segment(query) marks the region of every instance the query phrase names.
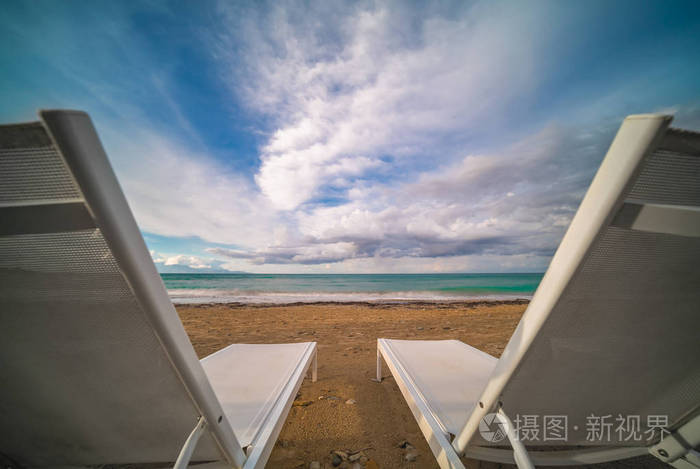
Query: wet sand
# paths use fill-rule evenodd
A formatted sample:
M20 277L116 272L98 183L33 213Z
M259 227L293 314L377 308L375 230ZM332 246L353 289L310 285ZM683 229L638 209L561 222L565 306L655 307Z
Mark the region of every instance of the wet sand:
M376 341L378 337L400 339L459 339L498 358L528 305L525 300L505 302L380 304L362 303L339 304L251 305L181 305L177 309L199 357L204 357L232 343L283 343L316 341L318 345L318 382L305 380L283 428L268 463L269 468L306 468L313 461L319 461L322 467L331 468L331 451L361 451L377 465L370 463L365 467L396 468L438 468L435 460L396 384L385 365L383 383L372 382L376 367ZM648 457L589 467L666 467L661 462ZM398 447L402 441L410 442L418 456L414 462L405 462L406 449ZM466 460L467 467L486 469L511 466ZM351 398L356 403L346 404Z

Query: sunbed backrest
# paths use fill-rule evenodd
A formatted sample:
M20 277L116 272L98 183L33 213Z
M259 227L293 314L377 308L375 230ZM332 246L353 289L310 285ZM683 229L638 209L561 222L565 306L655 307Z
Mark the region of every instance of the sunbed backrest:
M43 122L0 127L0 330L0 453L25 465L68 465L173 461L203 410L198 397L211 390L206 380L193 386L185 374L205 376L172 306L156 313L148 310L141 280L129 272L134 254L146 256L142 274L150 276L149 290L165 304L166 294L87 115L57 112L43 114L61 135L50 134ZM224 457L214 438L209 433L200 440L194 460L218 460ZM70 132L86 135L83 142L71 141ZM109 214L100 204L116 204L118 210ZM121 243L129 246L116 255L113 247ZM66 157L65 150L83 154ZM74 148L87 143L88 149ZM85 181L91 186L86 194ZM113 225L124 224L116 231Z
M548 270L544 280L501 360L518 361L496 399L512 419L536 415L539 437L525 444L554 444L545 439L545 416L567 416L568 445L648 445L660 437L660 431L651 432L657 423L674 428L698 410L700 391L700 188L700 134L666 128L668 121L656 116L639 116L626 119ZM604 434L590 432L600 422L613 425L609 437ZM552 305L538 330L537 317L547 301ZM579 250L582 255L579 263L569 271L561 267L571 262ZM647 149L629 149L645 139ZM616 177L620 182L617 196L611 191ZM504 367L493 372L504 379ZM624 429L636 426L637 418L640 426L633 432ZM528 334L536 334L527 347ZM551 286L562 281L560 290ZM648 122L657 123L650 132ZM595 229L592 236L585 231Z

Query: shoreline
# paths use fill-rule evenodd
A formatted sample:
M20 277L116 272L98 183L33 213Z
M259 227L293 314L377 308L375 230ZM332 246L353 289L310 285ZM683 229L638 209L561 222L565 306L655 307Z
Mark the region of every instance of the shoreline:
M317 306L332 306L336 305L349 306L356 306L377 307L387 306L408 307L418 306L457 307L461 306L468 307L505 304L506 305L528 305L532 298L520 297L516 297L512 299L493 299L489 298L479 299L478 298L461 300L370 300L344 301L327 301L323 300L313 301L300 301L284 303L264 302L257 303L233 301L191 303L183 303L172 301L176 308L185 307L210 307L251 308L294 307Z
M266 307L277 306L286 306L326 304L330 305L337 304L364 305L395 305L400 306L404 305L421 304L427 305L434 304L456 305L476 303L480 304L508 302L528 302L532 300L532 295L500 295L463 297L397 298L374 298L368 295L360 296L356 299L348 298L349 294L337 299L318 298L302 299L283 299L280 295L277 300L269 301L270 296L258 296L253 299L242 300L229 296L217 296L183 297L173 296L169 290L170 301L176 306L227 305L252 306L262 306ZM249 295L242 298L251 298Z
M178 304L263 304L267 305L305 303L374 303L451 302L488 301L532 299L543 274L522 274L317 274L309 275L275 274L239 275L205 274L199 275L161 274L171 302Z

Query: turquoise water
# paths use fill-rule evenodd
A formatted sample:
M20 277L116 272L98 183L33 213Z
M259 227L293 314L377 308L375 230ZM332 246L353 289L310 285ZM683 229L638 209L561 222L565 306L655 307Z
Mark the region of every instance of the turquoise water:
M541 279L543 274L522 273L518 274L297 274L161 274L173 302L180 303L236 302L249 303L280 303L330 301L377 301L381 302L404 301L455 301L479 298L503 299L508 298L531 298Z

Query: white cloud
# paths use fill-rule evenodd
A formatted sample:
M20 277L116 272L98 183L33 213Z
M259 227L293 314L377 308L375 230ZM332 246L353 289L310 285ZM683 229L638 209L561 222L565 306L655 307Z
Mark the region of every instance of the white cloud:
M345 242L338 242L334 243L321 243L298 246L273 246L263 249L252 251L246 251L222 248L209 248L206 252L233 259L245 259L256 265L271 264L322 264L343 261L355 257L357 249L355 243Z
M164 263L166 259L163 255L151 249L149 252L155 264L156 263Z
M161 264L165 266L184 266L196 269L208 269L212 267L212 259L206 259L196 256L180 254L172 255L155 252L154 250L150 250L151 256L155 264Z
M690 71L673 51L688 50L657 44L666 58L651 72L645 60L609 60L603 82L588 73L598 57L591 50L588 24L608 10L537 3L453 2L332 1L300 3L282 1L269 4L220 2L215 15L204 6L208 23L187 43L155 55L156 44L133 23L133 15L174 18L177 8L149 3L133 9L115 3L81 12L82 26L65 8L28 5L25 21L8 21L8 38L24 47L54 79L52 86L16 87L21 96L7 105L73 107L90 110L141 229L168 237L196 237L232 248L180 253L151 253L160 266L200 269L311 271L315 268L337 272L495 270L530 270L545 267L622 117L629 112L649 112L650 102L677 114L676 126L694 128L700 126L700 108L682 99L692 95ZM206 146L213 133L198 134L210 119L235 119L236 136L244 126L261 139L258 165L238 172L224 161L234 153L217 154ZM182 82L180 71L192 52L201 53L202 64L219 68L222 83ZM233 110L191 108L210 97ZM632 56L635 49L621 48L618 53ZM189 33L203 24L195 20Z
M160 270L164 270L166 272L181 273L201 271L207 273L217 273L231 271L241 271L241 265L223 261L214 257L207 257L184 254L174 254L162 253L150 250L151 257Z
M490 269L496 262L511 270L542 264L555 249L606 146L612 128L579 130L550 125L516 143L498 142L494 150L466 153L470 140L488 132L493 139L508 121L508 107L537 84L538 44L543 38L533 34L539 20L532 9L479 4L450 14L418 14L408 21L401 6L333 6L345 10L343 14L300 15L288 4L275 5L269 14L259 11L241 18L222 3L223 27L210 42L234 93L273 125L260 151L260 166L252 180L228 171L206 155L194 154L150 134L146 140L151 152L159 156L151 171L144 161L132 161L126 192L137 208L137 218L145 231L178 236L198 236L211 242L235 244L235 249L214 248L206 250L232 269L327 265L338 271L350 268L383 270L409 266L439 270ZM340 198L332 207L322 202L327 196Z
M225 167L207 154L190 150L176 138L167 139L145 125L140 128L132 128L127 139L124 134L116 134L108 128L103 132L110 157L131 207L141 229L151 233L179 237L196 236L206 241L250 246L262 246L271 243L273 229L280 222L276 217L275 211L252 183L243 176Z
M442 270L461 265L457 270L467 270L474 264L490 270L496 258L505 269L516 270L528 260L538 267L553 253L603 155L612 135L611 129L600 131L590 130L579 138L567 127L549 126L534 135L494 153L467 156L449 165L423 173L413 182L376 184L366 190L358 190L350 202L335 206L315 206L296 213L296 230L285 230L268 246L253 251L213 249L208 252L230 258L247 260L254 264L317 264L340 263L360 269L374 259L382 259L387 267L399 259L404 266L427 266L423 258L433 259Z
M207 261L199 257L195 256L179 255L167 257L163 260L163 264L167 266L178 265L182 265L190 267L196 269L204 269L213 267Z
M459 133L474 134L499 117L510 102L532 86L535 63L533 35L529 33L535 16L527 9L513 14L513 6L477 5L451 16L446 14L406 19L407 11L381 3L377 6L349 8L343 13L315 19L320 23L330 23L324 27L301 20L288 5L277 5L263 20L256 14L254 23L242 23L225 4L222 8L230 29L245 35L245 68L251 72L243 76L248 86L240 86L240 72L232 73L232 87L253 108L272 117L277 126L261 153L262 164L256 177L256 183L276 208L290 210L319 195L340 175L359 176L378 165L378 158L386 154L406 157L453 153L455 145L445 145ZM216 45L222 57L241 41L239 35L222 42L218 34ZM240 57L236 56L230 67L240 69ZM333 28L337 37L332 37L327 28Z

